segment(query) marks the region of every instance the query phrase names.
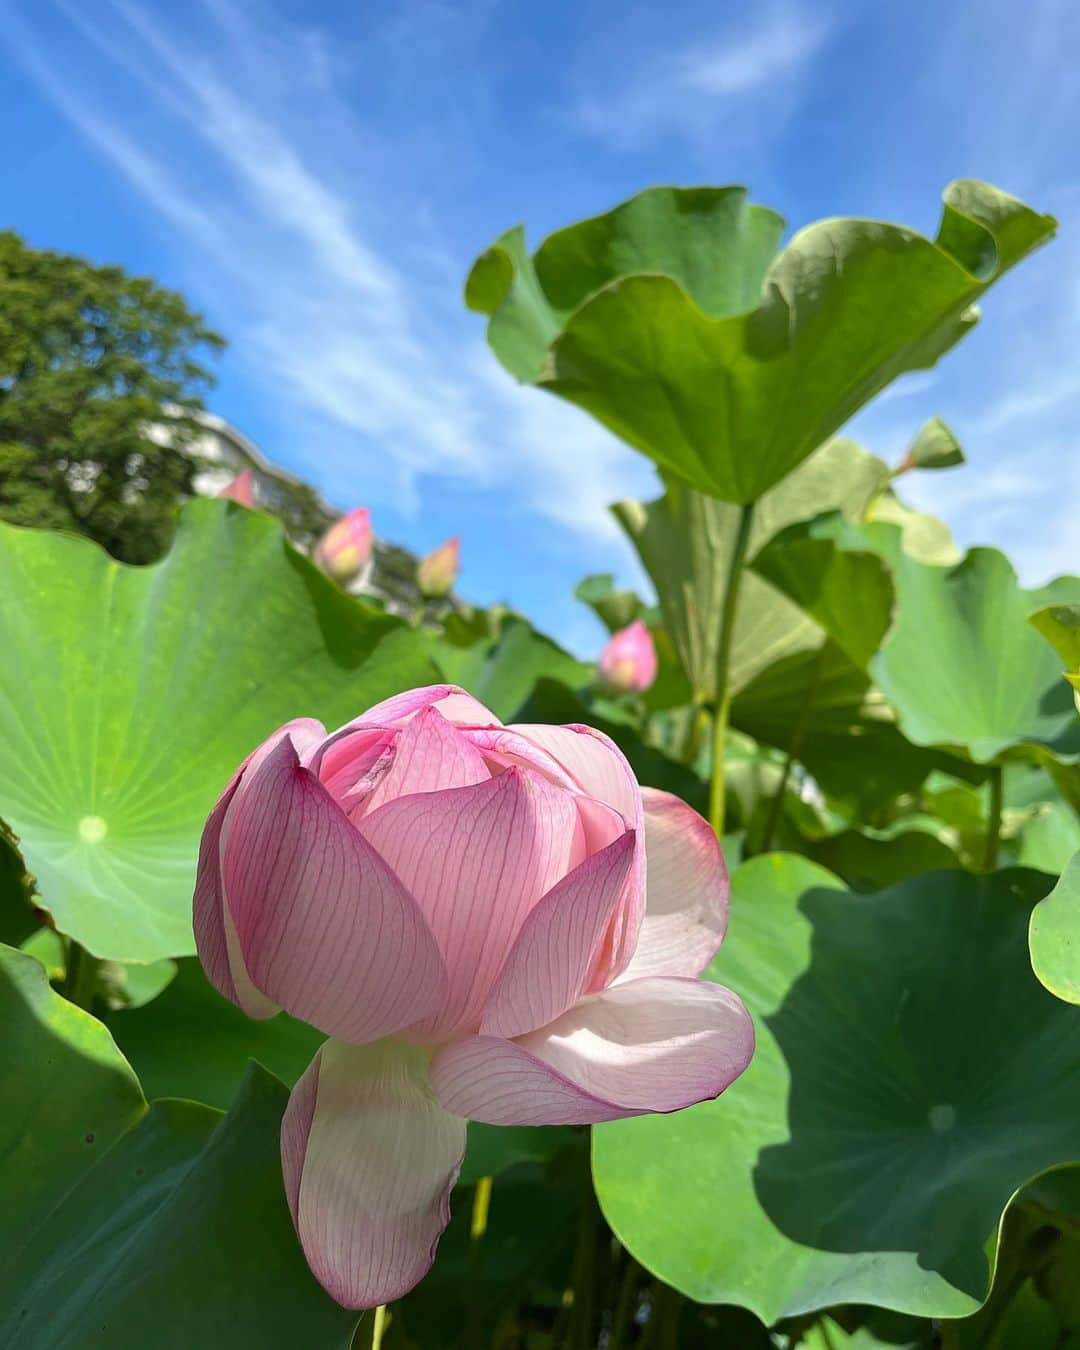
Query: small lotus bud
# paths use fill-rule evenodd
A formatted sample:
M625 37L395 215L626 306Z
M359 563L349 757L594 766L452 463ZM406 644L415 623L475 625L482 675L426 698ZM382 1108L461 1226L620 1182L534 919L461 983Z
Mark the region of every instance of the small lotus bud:
M416 578L418 588L424 599L439 599L449 594L457 579L460 568L460 538L455 536L431 552L418 563Z
M617 693L642 693L652 685L657 675L657 657L654 642L646 625L639 619L614 634L604 648L598 663L600 681L609 691Z
M359 506L348 513L327 530L316 547L314 557L316 563L339 583L344 585L359 575L367 565L372 553L373 539L369 510Z
M249 469L244 470L215 494L219 498L232 500L248 508L255 508L255 487L253 470Z

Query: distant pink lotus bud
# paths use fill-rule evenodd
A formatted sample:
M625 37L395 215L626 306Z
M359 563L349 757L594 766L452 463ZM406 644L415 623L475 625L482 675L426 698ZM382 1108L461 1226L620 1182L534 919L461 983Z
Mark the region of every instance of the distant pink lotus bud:
M341 584L346 584L362 572L371 557L373 541L369 510L359 507L349 512L327 530L314 550L314 559L321 568Z
M455 584L460 568L460 538L455 536L422 558L417 568L417 585L422 596L427 599L439 599L449 594Z
M614 693L642 693L654 683L657 672L657 657L652 635L642 620L636 620L628 626L616 632L607 643L599 659L598 666L601 683Z
M232 500L248 508L255 508L254 472L250 468L244 470L220 490L216 495L219 498Z
M229 782L204 827L194 900L195 936L203 967L220 992L257 1019L285 1009L329 1036L292 1092L280 1135L284 1185L296 1230L314 1275L343 1306L362 1309L401 1298L428 1270L449 1214L449 1198L464 1154L467 1119L513 1125L584 1124L685 1107L722 1093L750 1061L755 1036L747 1011L729 989L695 979L713 957L726 927L729 880L716 837L702 818L675 796L640 786L614 742L586 726L503 725L484 707L455 686L441 685L392 697L329 735L310 718L287 723L247 758Z

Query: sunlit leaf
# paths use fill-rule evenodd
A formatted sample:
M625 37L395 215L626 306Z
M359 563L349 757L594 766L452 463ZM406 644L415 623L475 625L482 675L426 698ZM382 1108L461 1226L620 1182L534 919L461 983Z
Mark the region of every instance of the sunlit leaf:
M695 1299L748 1306L766 1321L837 1304L870 1303L923 1316L964 1316L985 1299L990 1273L983 1246L1014 1191L1037 1173L1073 1158L1080 1147L1080 1023L1031 976L1023 939L1029 912L1049 882L1039 874L1015 870L980 879L961 872L931 872L869 897L845 892L831 874L804 859L774 854L745 863L734 875L731 930L708 975L738 991L754 1015L759 1043L749 1070L718 1100L672 1115L633 1119L594 1128L594 1174L602 1206L619 1239L651 1270Z
M469 306L490 315L489 342L511 373L576 403L665 469L708 494L733 502L754 501L793 469L898 374L931 366L976 323L978 298L996 278L1052 235L1056 222L986 184L963 179L947 187L940 229L934 242L902 227L871 220L831 219L804 228L770 261L780 233L776 216L747 204L740 189L650 189L607 214L557 232L528 260L522 231L505 235L479 259L465 292Z
M226 781L245 755L282 721L306 714L336 726L386 695L435 679L424 635L346 595L286 544L278 522L225 501L196 501L184 510L172 551L153 567L125 567L83 538L0 526L0 646L6 655L0 666L0 814L19 836L23 857L57 926L99 957L146 963L192 951L191 895L202 823Z
M1073 1004L1080 1004L1080 852L1069 861L1053 890L1036 907L1031 916L1029 935L1032 966L1040 981L1059 998Z

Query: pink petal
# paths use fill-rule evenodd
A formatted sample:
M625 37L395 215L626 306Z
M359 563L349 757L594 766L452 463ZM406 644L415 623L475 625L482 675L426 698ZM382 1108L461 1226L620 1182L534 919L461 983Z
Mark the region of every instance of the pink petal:
M491 774L480 753L452 723L446 720L434 704L416 714L398 733L394 742L392 764L369 794L362 796L350 814L355 823L359 819L358 810L366 816L386 802L402 796L473 785L490 779Z
M209 979L220 992L253 1018L266 1018L278 1012L277 1006L257 990L250 980L236 937L235 927L224 900L221 866L223 842L227 837L227 823L231 805L243 789L249 775L283 739L289 739L299 751L315 746L326 735L322 724L312 719L296 719L283 725L245 759L230 780L208 818L201 838L193 905L193 924L198 954Z
M643 787L647 884L646 910L634 955L620 979L638 979L648 976L691 976L699 974L711 961L723 938L727 923L729 889L728 874L718 840L710 825L695 811L671 793Z
M402 724L424 708L436 706L447 719L457 725L496 727L501 725L498 718L470 695L456 685L444 684L415 689L390 698L372 707L349 725L368 724L395 726Z
M285 739L250 776L230 811L222 868L228 903L250 979L270 999L328 1034L359 1043L388 1034L441 1006L446 986L445 970L434 938L412 896L347 819L311 772L300 765L294 746Z
M645 908L644 881L645 872L644 823L641 792L630 766L617 746L603 733L582 725L555 726L528 724L507 728L523 736L544 752L552 756L571 777L581 791L618 811L635 832L637 844L631 876L627 884L625 900L614 916L606 953L594 977L593 989L605 988L624 970L632 957Z
M632 832L626 832L600 852L590 857L548 892L529 914L488 996L480 1032L510 1038L546 1025L573 1005L585 990L614 911L621 898L632 861L634 842Z
M330 1295L347 1308L369 1308L401 1298L428 1272L450 1215L449 1196L458 1176L466 1145L466 1122L444 1111L433 1097L426 1072L426 1051L390 1041L357 1047L329 1040L294 1089L282 1123L282 1166L286 1193L297 1233L312 1272Z
M487 994L530 909L585 855L574 797L526 770L514 769L474 786L398 798L365 817L359 828L417 900L437 940L447 966L450 984L447 1004L436 1015L409 1029L412 1035L440 1038L478 1026Z
M745 1069L753 1053L754 1035L750 1016L734 993L715 984L693 980L656 978L628 982L577 1005L546 1027L512 1041L484 1035L462 1039L437 1052L431 1064L431 1079L437 1098L447 1110L481 1121L500 1125L585 1124L645 1113L674 1111L717 1096Z
M370 789L381 774L389 768L396 733L390 728L359 726L333 733L325 739L310 757L300 759L319 779L333 798L341 805L345 797L358 790Z

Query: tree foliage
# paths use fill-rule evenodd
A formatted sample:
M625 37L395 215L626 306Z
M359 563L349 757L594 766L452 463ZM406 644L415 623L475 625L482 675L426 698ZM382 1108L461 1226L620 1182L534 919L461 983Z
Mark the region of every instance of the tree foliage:
M161 555L172 536L174 508L191 492L196 463L185 451L199 430L191 415L202 406L200 395L214 380L203 360L225 344L179 294L114 266L99 266L75 256L31 248L13 231L0 232L0 516L14 523L72 530L91 537L126 562L147 562Z

